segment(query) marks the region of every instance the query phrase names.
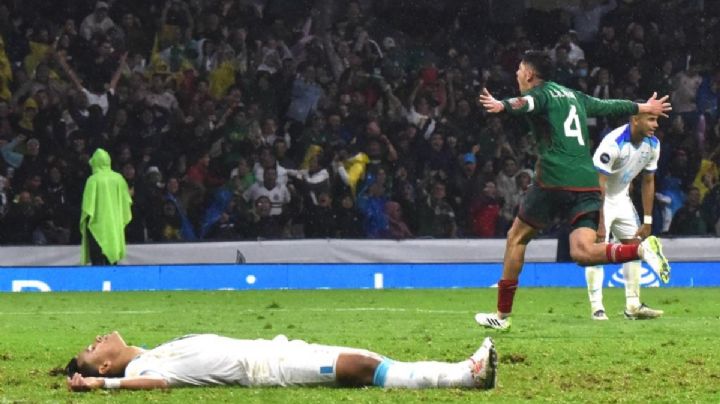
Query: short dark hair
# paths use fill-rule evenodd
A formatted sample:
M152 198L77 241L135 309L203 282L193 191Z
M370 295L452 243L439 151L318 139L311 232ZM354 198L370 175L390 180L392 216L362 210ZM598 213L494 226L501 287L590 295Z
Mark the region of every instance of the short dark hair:
M94 368L85 363L81 366L78 362L77 357L73 357L68 363L65 368L65 372L68 377L72 377L75 373L79 373L84 377L102 377L97 368Z
M552 78L553 64L549 55L545 51L529 50L522 55L522 62L532 67L538 77L543 80L549 80Z

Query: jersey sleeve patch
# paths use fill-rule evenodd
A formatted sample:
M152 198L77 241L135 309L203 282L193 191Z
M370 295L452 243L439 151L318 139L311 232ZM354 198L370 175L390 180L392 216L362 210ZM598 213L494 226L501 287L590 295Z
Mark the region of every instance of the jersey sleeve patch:
M513 110L521 110L527 106L527 112L530 112L534 110L534 99L530 96L525 96L521 97L515 97L508 100L508 102Z
M602 153L599 158L599 159L601 162L606 164L610 162L610 155L607 153Z

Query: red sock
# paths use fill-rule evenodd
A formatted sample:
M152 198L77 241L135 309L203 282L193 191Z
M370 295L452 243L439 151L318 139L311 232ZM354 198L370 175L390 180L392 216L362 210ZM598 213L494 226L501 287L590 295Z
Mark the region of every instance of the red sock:
M508 314L512 313L512 307L516 290L518 286L518 280L500 280L498 283L498 299L497 308L499 313Z
M606 246L606 257L610 263L622 263L639 259L638 252L639 244L631 244L627 245L616 243L608 243Z

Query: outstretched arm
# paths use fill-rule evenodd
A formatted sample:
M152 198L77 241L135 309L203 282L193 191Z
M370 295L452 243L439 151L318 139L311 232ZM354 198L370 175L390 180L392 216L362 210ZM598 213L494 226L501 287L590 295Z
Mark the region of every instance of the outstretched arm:
M78 90L83 90L83 86L81 82L75 73L72 69L68 64L66 60L66 55L64 51L59 51L61 52L57 52L57 59L60 65L66 73L70 80L73 84Z
M109 389L124 389L143 390L163 388L169 388L168 384L164 379L144 377L124 378L84 377L78 373L75 373L72 378L67 377L67 385L70 390L77 392L88 391L102 388Z
M111 79L110 85L109 87L110 91L114 91L120 79L127 60L128 52L125 52L120 58L118 67Z

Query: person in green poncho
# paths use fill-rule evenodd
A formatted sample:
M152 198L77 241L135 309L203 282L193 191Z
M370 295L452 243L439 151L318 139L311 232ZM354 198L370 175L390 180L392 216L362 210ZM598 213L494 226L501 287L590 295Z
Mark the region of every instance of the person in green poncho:
M87 180L84 190L81 210L80 229L82 238L81 249L81 264L104 265L114 265L125 256L126 249L124 228L131 220L131 207L132 201L127 183L121 175L111 169L111 157L105 150L98 148L93 154L89 162L93 173Z

